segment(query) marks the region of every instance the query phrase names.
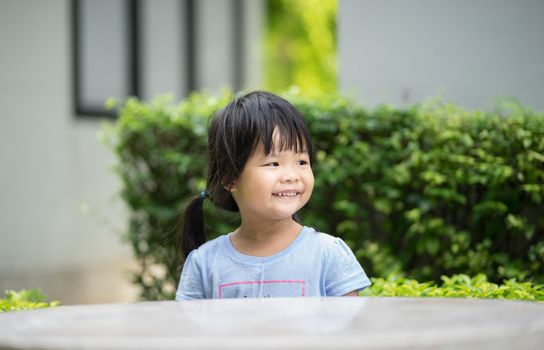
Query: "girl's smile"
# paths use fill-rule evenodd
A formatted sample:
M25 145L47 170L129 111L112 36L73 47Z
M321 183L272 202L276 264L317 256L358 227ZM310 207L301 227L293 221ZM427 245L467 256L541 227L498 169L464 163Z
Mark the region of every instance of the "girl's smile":
M283 198L292 198L298 196L300 193L300 191L292 190L285 190L285 191L273 193L273 196L275 196Z

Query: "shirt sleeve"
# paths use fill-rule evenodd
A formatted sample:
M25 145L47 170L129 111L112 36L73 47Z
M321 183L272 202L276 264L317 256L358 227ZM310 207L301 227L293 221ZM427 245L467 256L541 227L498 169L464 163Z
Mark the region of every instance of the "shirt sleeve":
M341 296L353 291L359 291L371 285L371 283L366 274L351 250L342 239L336 238L329 250L325 270L325 291L327 296Z
M197 250L195 248L187 257L183 267L176 295L176 301L184 300L201 299L206 298L202 275L201 267L198 258Z

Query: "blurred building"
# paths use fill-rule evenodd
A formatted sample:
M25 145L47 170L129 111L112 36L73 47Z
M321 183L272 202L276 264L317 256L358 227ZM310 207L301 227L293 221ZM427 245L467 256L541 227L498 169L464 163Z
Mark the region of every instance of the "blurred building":
M338 41L339 85L343 93L354 97L368 107L386 102L399 106L411 105L430 96L439 96L469 108L489 108L498 97L514 97L524 105L540 110L544 109L544 23L544 1L538 0L511 1L507 0L390 0L386 1L370 0L338 0Z
M135 300L137 293L129 281L128 274L134 264L129 246L120 239L127 223L127 211L119 197L120 183L111 169L116 160L112 154L98 139L102 120L109 115L103 108L104 99L112 97L122 100L131 94L147 99L170 91L178 100L194 89L216 92L226 87L240 88L257 85L260 81L259 44L264 6L262 1L237 0L0 0L0 104L1 108L0 149L0 289L41 288L52 299L65 303L113 302Z

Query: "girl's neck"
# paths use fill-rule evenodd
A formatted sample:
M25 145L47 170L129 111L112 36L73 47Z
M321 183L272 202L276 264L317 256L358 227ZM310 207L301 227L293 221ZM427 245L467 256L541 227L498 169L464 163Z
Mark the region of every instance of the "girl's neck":
M299 223L291 219L274 222L253 222L243 221L240 227L235 232L239 237L243 237L245 239L257 241L265 241L271 239L279 235L281 236L294 233L298 234L302 227Z
M272 255L286 248L296 239L303 226L291 219L277 222L251 223L243 221L241 226L231 235L231 242L236 249L241 253L248 255L259 256L263 257Z

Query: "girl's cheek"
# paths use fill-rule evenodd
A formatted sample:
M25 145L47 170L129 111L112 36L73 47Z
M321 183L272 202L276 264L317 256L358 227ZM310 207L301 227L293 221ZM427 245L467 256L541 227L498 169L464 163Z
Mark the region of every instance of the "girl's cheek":
M314 188L314 182L312 177L312 181L308 184L309 195L310 193L310 196Z
M312 193L314 187L315 181L313 174L312 172L309 177L307 186L309 187L310 193L311 195L311 191Z

